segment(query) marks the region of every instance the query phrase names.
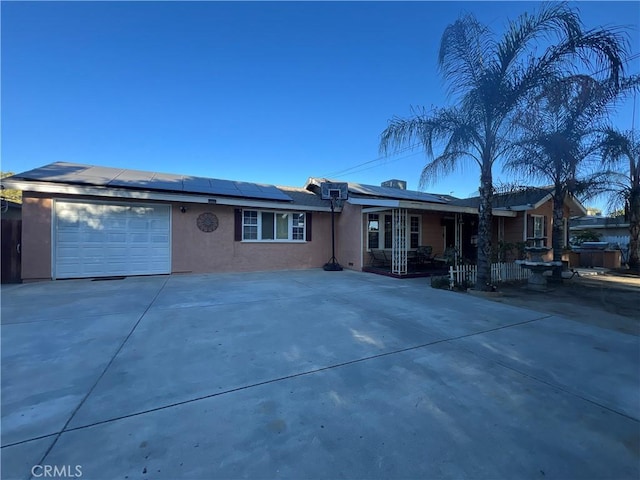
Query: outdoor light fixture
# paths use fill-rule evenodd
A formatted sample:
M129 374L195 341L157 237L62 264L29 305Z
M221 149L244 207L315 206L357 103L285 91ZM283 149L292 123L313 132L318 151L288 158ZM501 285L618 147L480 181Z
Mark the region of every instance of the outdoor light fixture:
M181 213L186 213L187 209L185 206L180 206L180 209Z

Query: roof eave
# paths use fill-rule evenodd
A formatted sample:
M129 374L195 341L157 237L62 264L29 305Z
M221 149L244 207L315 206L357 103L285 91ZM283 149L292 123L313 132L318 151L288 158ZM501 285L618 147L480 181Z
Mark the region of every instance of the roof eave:
M220 196L216 195L192 194L166 192L137 189L131 189L67 184L47 182L37 182L19 179L7 180L3 179L2 183L13 189L31 192L72 195L81 195L138 200L148 200L191 203L212 204L243 207L268 208L287 210L321 211L330 212L330 207L306 205L293 202L283 202Z

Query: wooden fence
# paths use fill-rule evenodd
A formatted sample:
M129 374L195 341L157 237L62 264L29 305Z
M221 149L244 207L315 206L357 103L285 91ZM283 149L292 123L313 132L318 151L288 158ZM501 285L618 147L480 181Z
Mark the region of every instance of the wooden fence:
M530 275L532 270L522 268L520 264L501 262L491 264L491 283L498 283L519 280L526 280ZM451 266L449 270L450 289L456 284L462 284L465 280L469 283L475 284L477 276L477 265L460 265L456 267Z

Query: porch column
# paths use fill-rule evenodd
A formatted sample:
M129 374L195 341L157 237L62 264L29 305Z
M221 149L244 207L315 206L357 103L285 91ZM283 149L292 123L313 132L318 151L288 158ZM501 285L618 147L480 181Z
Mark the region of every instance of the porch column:
M407 273L407 209L393 209L392 214L392 229L393 233L392 252L392 273L401 275Z
M463 252L462 251L462 240L463 218L461 213L455 213L455 238L454 245L455 249L454 256L454 265L457 266L458 264L458 259L462 257Z

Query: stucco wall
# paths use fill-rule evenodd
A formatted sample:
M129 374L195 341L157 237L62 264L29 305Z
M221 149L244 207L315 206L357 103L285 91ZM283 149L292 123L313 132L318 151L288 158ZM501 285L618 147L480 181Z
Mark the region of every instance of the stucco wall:
M331 241L330 214L325 212L312 212L312 241L301 243L286 242L276 243L234 241L234 208L226 206L174 203L172 207L171 273L196 273L316 268L321 267L331 257ZM52 197L25 191L23 198L22 263L22 277L24 281L51 279L52 221ZM219 227L214 232L206 233L197 228L196 219L202 212L214 212L219 218ZM80 196L59 195L54 198L65 199L126 203L126 200ZM188 208L183 214L179 208L184 205ZM145 201L141 203L168 203Z
M172 206L173 223L172 227L172 273L233 272L290 269L318 268L328 261L331 255L331 236L330 213L322 212L312 212L312 241L303 243L283 242L250 242L234 241L234 208L226 206L187 204L187 212L181 213L179 203ZM219 225L215 231L208 233L200 231L196 224L197 216L204 212L212 212L218 217Z
M422 232L420 245L425 246L432 246L433 250L432 251L434 255L438 255L444 253L444 239L443 226L441 225L442 213L424 213L422 216Z
M363 222L362 207L358 205L353 205L346 202L343 206L341 214L336 214L336 230L337 234L336 249L336 257L342 267L355 270L361 270L363 265L363 257L362 253L363 247Z
M23 281L29 281L51 279L51 236L52 232L51 223L52 202L50 198L29 192L24 192L22 209L23 221L22 226L21 253L22 277Z

